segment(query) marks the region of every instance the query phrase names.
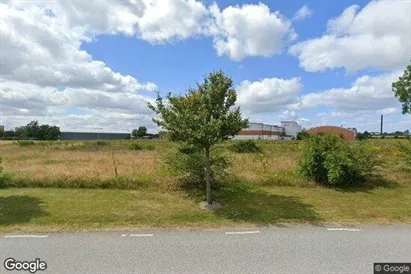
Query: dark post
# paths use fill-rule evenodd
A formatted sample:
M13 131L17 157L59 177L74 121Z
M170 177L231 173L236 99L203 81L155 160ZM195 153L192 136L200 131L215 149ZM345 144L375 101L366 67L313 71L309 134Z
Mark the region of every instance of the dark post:
M383 115L381 115L381 120L380 133L382 136L383 132Z

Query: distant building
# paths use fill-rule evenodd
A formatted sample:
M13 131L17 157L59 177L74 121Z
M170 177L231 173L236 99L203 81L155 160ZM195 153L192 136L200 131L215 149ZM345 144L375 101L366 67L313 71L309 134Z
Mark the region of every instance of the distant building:
M318 126L320 127L315 127L308 130L307 129L307 134L314 135L322 133L327 133L331 134L340 135L346 140L355 140L356 134L354 130L346 128L335 126Z
M300 125L295 121L281 121L281 125L285 130L285 134L286 136L290 136L296 138L298 133L302 131L302 126Z
M60 140L120 140L125 139L130 137L130 133L110 133L90 132L61 132L60 136Z
M5 130L5 129L4 125L0 125L0 132L4 132Z
M261 123L249 123L249 127L239 132L233 139L236 140L247 140L251 139L258 140L290 140L296 137L297 133L301 131L302 129L301 125L294 121L281 121L281 126L265 124Z

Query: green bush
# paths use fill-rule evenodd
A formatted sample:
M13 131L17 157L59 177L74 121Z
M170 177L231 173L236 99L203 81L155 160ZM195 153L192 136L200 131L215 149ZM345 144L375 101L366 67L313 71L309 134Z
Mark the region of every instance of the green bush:
M143 150L143 148L140 144L136 143L132 143L131 145L130 143L130 149L133 150Z
M189 184L200 186L204 186L205 180L205 153L202 151L190 146L180 146L170 150L165 156L165 162L169 167L169 169L178 175L186 175ZM218 181L228 174L228 168L229 168L231 164L227 155L225 155L218 149L214 149L211 154L211 177L214 182Z
M34 141L30 140L21 140L19 141L18 142L19 146L23 147L26 146L30 146L34 145Z
M106 141L98 140L96 142L95 140L95 145L100 146L106 146L110 145L110 143Z
M144 149L149 150L155 150L155 146L152 144L148 144L144 146Z
M236 141L232 144L231 148L234 152L241 153L256 153L261 152L261 148L257 145L255 141L251 140L244 140L240 141Z
M310 134L307 131L303 130L302 131L297 133L297 138L295 139L299 140L303 140L309 138L310 138Z
M129 145L130 150L138 151L136 150L155 150L155 145L153 144L148 144L144 145L137 143L133 143Z
M3 167L1 166L2 160L0 156L0 188L2 188L6 187L6 183L5 180L6 182L5 174L3 172Z
M329 185L339 185L358 184L364 181L368 175L370 177L381 163L375 153L362 144L351 145L339 137L331 135L325 134L323 135L317 135L305 140L302 155L299 164L299 172L305 177L313 180L318 183Z
M408 140L408 144L405 145L401 143L399 143L399 148L403 155L403 158L406 165L411 168L411 139L406 139Z

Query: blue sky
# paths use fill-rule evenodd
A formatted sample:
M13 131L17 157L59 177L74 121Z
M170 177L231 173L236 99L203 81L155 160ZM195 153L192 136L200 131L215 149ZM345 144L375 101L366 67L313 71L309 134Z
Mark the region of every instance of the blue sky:
M152 115L145 105L154 99L156 90L163 94L170 92L182 94L211 71L221 69L234 80L243 114L252 120L275 124L283 120L296 120L307 128L321 124L340 125L378 132L380 114L386 114L386 131L404 130L411 128L411 118L401 114L400 105L393 96L390 87L392 81L398 78L411 58L411 1L255 1L190 1L165 1L152 5L142 1L137 4L104 1L73 4L66 2L41 2L23 5L13 1L0 4L1 12L6 15L2 20L2 46L0 93L0 110L3 114L3 123L9 128L27 123L34 119L42 123L56 124L64 130L90 131L100 129L104 131L126 131L144 124L152 131L158 130L151 121Z

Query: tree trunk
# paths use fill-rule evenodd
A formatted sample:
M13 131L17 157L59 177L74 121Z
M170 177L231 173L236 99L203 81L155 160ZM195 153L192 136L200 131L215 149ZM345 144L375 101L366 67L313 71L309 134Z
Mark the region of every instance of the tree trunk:
M213 200L212 199L211 180L211 175L210 156L210 149L208 148L207 147L205 151L206 155L206 161L205 174L206 186L206 190L207 194L206 195L208 204L212 204Z

